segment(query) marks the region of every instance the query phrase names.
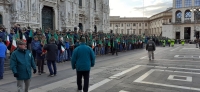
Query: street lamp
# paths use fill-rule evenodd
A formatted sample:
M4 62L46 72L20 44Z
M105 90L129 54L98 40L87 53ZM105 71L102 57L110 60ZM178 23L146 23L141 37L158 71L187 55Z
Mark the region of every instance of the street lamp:
M197 17L199 11L200 13L200 8L199 7L195 7L190 10L190 11L194 13L194 37L198 36L197 35L197 31L196 29Z

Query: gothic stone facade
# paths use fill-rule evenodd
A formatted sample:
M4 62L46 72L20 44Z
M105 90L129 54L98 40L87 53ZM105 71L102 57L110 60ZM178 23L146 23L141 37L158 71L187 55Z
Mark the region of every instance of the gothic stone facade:
M109 30L109 0L0 0L0 23L4 25L9 30L10 26L11 27L16 23L20 24L23 28L24 27L30 26L32 28L41 28L45 29L50 28L53 30L60 30L67 29L74 30L75 27L83 31L94 31L95 27L97 31L101 31L108 32Z

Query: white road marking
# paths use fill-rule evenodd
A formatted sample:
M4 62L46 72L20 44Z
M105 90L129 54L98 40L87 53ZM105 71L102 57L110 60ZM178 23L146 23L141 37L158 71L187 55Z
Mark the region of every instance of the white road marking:
M137 65L133 67L121 72L110 77L105 79L104 80L97 83L89 87L89 92L107 83L110 81L111 81L116 78L122 75L124 75L124 74L129 72L140 67L140 65Z
M138 83L148 84L160 86L170 87L175 88L185 89L189 90L193 90L200 91L200 89L198 88L191 87L181 86L174 85L164 84L159 83L147 82L143 81Z
M153 68L152 67L165 69L178 69L191 70L200 71L200 69L191 68L187 68L175 67L170 67L158 66L145 65L141 65L139 66L149 67Z
M178 88L182 89L193 90L200 91L200 88L189 87L183 86L172 85L159 83L150 82L142 81L152 73L155 71L162 71L164 70L152 69L150 70L144 74L134 81L133 82L146 84L155 85L169 87ZM183 73L196 74L200 74L200 73L189 72L175 71L171 71L169 70L164 72L174 72Z
M176 75L169 75L168 80L174 80L181 81L192 82L192 77L188 76L184 76ZM185 77L187 79L177 79L173 78L176 76L177 77Z
M130 92L128 91L120 90L122 91L118 91L121 92Z
M137 79L133 82L140 82L146 78L148 76L156 70L150 69L152 70L150 70Z
M179 48L180 47L177 47L171 50L169 51L173 51Z
M89 87L89 92L103 85L112 80L114 79L107 79L109 78L105 79L104 80L97 83Z
M184 49L200 49L198 48L181 48Z
M144 57L139 58L142 59L143 59L147 57L148 56L144 56Z

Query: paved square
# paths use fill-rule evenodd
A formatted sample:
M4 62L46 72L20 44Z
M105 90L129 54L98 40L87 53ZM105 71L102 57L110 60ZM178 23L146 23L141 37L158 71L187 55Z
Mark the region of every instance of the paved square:
M192 90L200 91L200 85L195 85L200 83L199 76L200 78L200 73L187 72L177 71L176 72L168 70L152 69L150 70L144 74L134 81L132 82L147 84L161 86L177 88L183 89Z

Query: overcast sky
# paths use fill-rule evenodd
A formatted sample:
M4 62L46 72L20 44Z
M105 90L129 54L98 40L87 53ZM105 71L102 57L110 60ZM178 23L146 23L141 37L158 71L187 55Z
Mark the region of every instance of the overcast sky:
M144 11L144 17L149 17L153 15L161 12L166 10L167 8L172 7L172 2L173 2L172 0L110 0L110 16L114 16L129 17L143 17L143 9ZM143 7L143 1L144 1L144 10Z

